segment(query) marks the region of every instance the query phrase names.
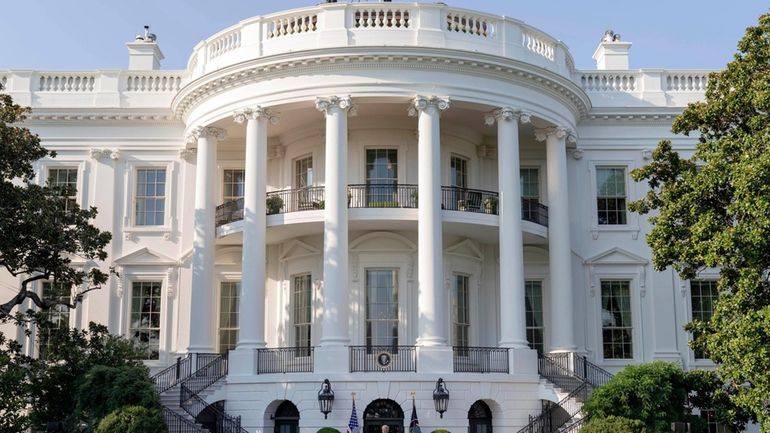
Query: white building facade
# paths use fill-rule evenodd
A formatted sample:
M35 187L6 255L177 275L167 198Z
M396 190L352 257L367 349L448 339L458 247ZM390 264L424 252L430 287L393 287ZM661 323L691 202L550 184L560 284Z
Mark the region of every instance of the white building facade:
M78 204L98 207L97 226L114 234L107 263L75 263L119 270L102 290L88 293L79 309L56 316L62 324L80 328L94 320L145 345L148 365L157 372L178 361L192 371L217 358L212 353L228 353L226 373L185 401L200 423L222 410L249 432L290 431L315 432L324 426L345 429L354 399L365 431L377 431L383 422L405 432L414 401L423 430L517 432L543 411L543 401L558 402L567 392L543 376L543 354L556 354L573 373L581 358L612 373L629 364L661 360L679 362L688 369L714 366L687 346L691 336L682 329L692 317L709 318L716 273L685 282L672 271L653 272L645 239L647 219L627 211L627 203L644 195L647 185L633 183L628 172L647 163L659 139L670 139L683 154L694 151L695 139L671 135L671 123L689 102L703 99L708 71L631 70L628 66L629 43L607 34L595 52L597 70L576 70L566 44L515 19L434 4L395 3L331 3L247 19L195 45L186 70L159 70L163 56L152 34L129 43L129 69L67 72L0 70L0 82L17 103L33 107L27 124L58 157L37 163L38 179L76 184ZM327 378L336 398L327 419L319 409L319 388ZM449 391L448 409L439 415L433 395L440 377ZM40 349L40 338L17 335L32 355ZM9 297L19 282L5 276L0 292ZM195 397L217 408L194 408ZM168 392L178 401L178 382Z

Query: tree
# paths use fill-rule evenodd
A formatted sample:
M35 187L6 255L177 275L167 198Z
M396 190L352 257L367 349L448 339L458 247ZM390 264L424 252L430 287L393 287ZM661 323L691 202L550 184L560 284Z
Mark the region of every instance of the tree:
M672 132L687 135L698 132L697 148L691 158L681 158L668 141L662 141L654 152L651 163L631 173L635 180L649 182L650 190L644 198L630 205L631 210L644 214L655 212L650 218L653 228L646 238L653 251L653 266L660 271L670 266L684 279L693 279L704 267L720 269L719 294L709 323L695 321L686 328L694 333L693 347L703 349L718 366L719 376L729 384L730 398L739 406L751 411L760 420L763 433L770 433L770 275L770 13L760 16L757 26L749 27L738 45L738 52L725 70L710 74L705 101L690 104L674 122Z
M95 433L167 433L167 428L158 410L149 409L139 406L127 406L111 413L101 421L95 430Z
M605 418L599 418L591 420L581 429L581 433L647 433L644 425L641 421L615 416L609 416Z
M0 432L15 433L20 433L28 431L30 420L25 410L28 404L28 399L32 390L30 373L37 370L37 360L28 357L23 354L21 345L15 340L7 338L0 332Z
M42 312L55 305L65 305L69 308L74 308L86 292L99 288L107 279L108 275L96 267L86 270L71 266L73 256L89 261L105 260L107 256L105 248L112 238L110 233L101 231L92 225L91 221L97 214L96 208L82 209L75 204L67 203L68 189L47 185L37 185L33 183L34 172L32 162L44 157L56 157L55 153L42 147L38 136L20 125L31 110L15 105L9 95L0 94L0 234L0 265L15 277L23 276L18 293L0 306L0 320L9 320L14 308L29 298ZM67 290L76 287L79 291L70 300L56 296L42 297L29 289L31 283L38 280L51 280ZM21 321L21 315L15 317Z

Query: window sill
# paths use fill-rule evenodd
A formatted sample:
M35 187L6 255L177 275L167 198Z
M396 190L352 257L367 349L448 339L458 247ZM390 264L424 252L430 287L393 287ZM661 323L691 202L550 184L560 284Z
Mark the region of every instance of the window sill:
M171 226L131 226L123 229L124 240L134 241L139 235L162 235L165 240L171 240L172 230Z
M638 225L623 224L613 225L602 225L594 224L591 228L591 233L594 240L598 240L600 232L611 233L630 233L633 240L637 240L640 230Z

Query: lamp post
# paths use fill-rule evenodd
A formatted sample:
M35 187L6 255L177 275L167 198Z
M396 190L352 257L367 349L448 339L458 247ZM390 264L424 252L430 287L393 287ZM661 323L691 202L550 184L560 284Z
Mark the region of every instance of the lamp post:
M330 381L327 379L325 379L322 384L321 388L318 393L318 399L320 411L324 414L325 419L327 419L329 413L333 412L332 411L334 400L334 392L332 391Z
M449 398L449 393L443 378L439 378L437 382L436 381L436 386L433 392L433 397L435 409L440 415L440 418L443 418L443 413L447 410Z

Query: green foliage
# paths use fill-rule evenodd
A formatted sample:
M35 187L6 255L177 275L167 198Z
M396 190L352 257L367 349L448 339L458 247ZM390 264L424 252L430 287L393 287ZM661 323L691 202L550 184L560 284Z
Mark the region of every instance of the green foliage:
M113 367L102 365L96 365L90 369L80 381L76 395L76 413L79 419L91 425L95 425L103 418L110 413L125 406L139 406L149 409L156 409L160 407L159 398L146 368L142 366L133 366Z
M720 268L719 296L709 323L695 321L686 328L696 335L693 346L702 349L719 365L718 372L731 390L729 400L759 419L764 433L770 433L770 414L765 408L770 402L770 324L770 228L770 14L760 16L758 25L748 28L738 47L739 51L724 71L710 74L705 101L692 104L674 121L673 132L687 135L695 130L699 135L696 151L691 158L682 159L667 141L660 142L650 164L631 173L635 180L648 182L651 189L643 199L631 204L630 208L640 213L657 212L649 219L654 226L646 238L653 251L653 262L657 271L672 266L684 279L691 279L704 267Z
M581 429L581 433L647 433L644 423L638 420L625 418L616 416L608 416L610 417L602 418L592 419Z
M430 433L451 433L447 430L443 429L436 429L438 430L434 430Z
M31 110L15 105L9 95L0 94L0 204L0 265L12 275L22 277L18 293L0 306L0 320L10 320L23 321L22 317L12 315L13 309L29 298L40 310L45 311L55 305L68 305L71 309L80 301L85 292L99 288L107 279L107 275L96 267L87 271L71 266L71 257L76 256L88 261L105 260L107 256L105 248L112 238L110 233L102 232L90 223L97 214L96 208L81 209L76 205L71 204L65 208L66 196L72 194L68 189L34 184L33 162L44 157L56 157L55 152L51 152L41 146L39 137L20 125ZM51 297L46 299L29 290L29 284L37 280L51 280L67 287L80 287L84 284L89 288L79 291L71 302Z
M31 380L31 373L37 370L38 364L37 360L25 356L22 351L22 347L17 341L7 338L0 332L0 415L0 432L15 433L26 432L30 424L29 418L24 410L27 406L28 397L32 389Z
M583 408L590 419L597 420L613 416L641 421L649 433L669 431L672 422L683 421L688 392L684 372L675 364L655 362L636 366L628 366L603 386L595 390Z
M320 429L319 429L317 433L340 433L340 431L334 428L328 427L324 427Z
M272 195L266 199L266 203L267 215L279 214L284 205L284 201L281 197L276 195Z
M127 406L111 413L102 420L94 431L96 433L167 433L167 428L158 410L145 408L140 406Z

